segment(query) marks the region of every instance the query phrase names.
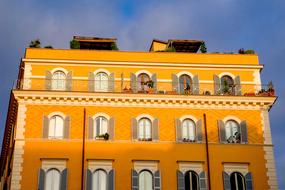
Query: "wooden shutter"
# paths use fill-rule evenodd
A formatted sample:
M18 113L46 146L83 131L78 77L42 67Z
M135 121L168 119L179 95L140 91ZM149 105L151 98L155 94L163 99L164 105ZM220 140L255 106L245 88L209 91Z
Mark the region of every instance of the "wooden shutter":
M133 92L136 93L137 91L137 79L135 74L134 73L130 73L130 84L131 82L130 86Z
M66 90L68 91L72 91L72 71L70 71L67 73L66 82Z
M220 78L216 75L214 75L214 94L217 95L220 93L221 83L221 82Z
M204 171L203 171L199 174L199 178L200 190L207 190L208 189L207 186L207 180L206 175Z
M49 118L47 116L43 116L43 138L48 138L49 130Z
M132 190L139 190L138 185L138 173L134 170L132 169L131 173L132 171Z
M223 178L224 190L231 190L230 177L227 173L223 171Z
M244 143L248 143L248 134L247 125L246 121L242 121L240 124L241 138L241 142Z
M157 74L153 74L151 78L151 79L154 83L154 84L153 88L156 93L157 89Z
M224 144L227 140L226 137L225 126L224 122L222 120L218 120L218 121L219 134L220 142L224 142Z
M196 141L198 142L202 142L203 138L202 125L202 120L201 119L197 121L196 124Z
M52 78L52 73L50 71L46 71L45 74L46 75L45 78L45 86L46 90L51 90Z
M246 189L249 190L253 190L253 187L252 176L251 172L248 172L245 176Z
M152 139L155 140L159 140L159 121L156 117L156 119L154 119L152 126Z
M95 77L93 72L89 72L88 77L88 88L89 92L94 92L95 90Z
M109 119L108 126L108 130L109 138L110 140L114 140L114 136L115 126L115 121L114 117L113 117Z
M161 181L160 172L158 169L154 174L154 190L160 190L161 188Z
M114 73L111 73L108 77L108 91L110 92L114 92L115 84L115 80Z
M108 174L108 188L106 189L110 190L114 190L115 189L114 185L115 187L115 172L113 168Z
M67 190L68 188L67 189L68 183L68 169L67 168L65 169L61 172L60 186L60 190Z
M86 176L86 182L85 187L86 185L85 189L88 190L92 190L92 171L89 169L87 169Z
M45 171L41 168L40 167L38 174L38 190L44 190L45 180Z
M193 82L192 93L196 95L200 94L199 93L199 79L198 75L195 75L193 78Z
M68 139L69 138L70 124L70 116L67 116L64 121L64 139Z
M139 137L136 136L138 135L137 132L138 134L137 129L137 120L134 118L132 118L131 121L131 125L132 131L131 129L132 133L132 137L134 141L135 140Z
M92 117L88 117L88 139L93 139L94 137L94 131L93 133L94 129L94 121Z
M177 170L177 189L180 190L185 190L185 182L183 173L181 171Z
M177 142L182 141L182 132L181 123L180 119L175 119L176 134L176 140L179 141Z
M240 76L236 76L234 80L235 82L235 95L242 95L241 89L241 85Z
M177 92L178 93L179 93L178 82L178 78L176 74L172 74L172 90Z

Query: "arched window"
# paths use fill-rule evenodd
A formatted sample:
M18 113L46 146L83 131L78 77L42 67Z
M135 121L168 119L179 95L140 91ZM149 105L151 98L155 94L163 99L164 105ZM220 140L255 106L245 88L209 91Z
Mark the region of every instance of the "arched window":
M95 77L95 91L101 91L105 92L108 91L108 75L104 72L100 72L96 74Z
M145 171L140 172L139 177L139 190L153 190L153 177L151 172L149 171L143 170Z
M95 124L96 126L94 128L94 135L95 133L94 137L101 135L102 135L108 132L108 121L105 117L101 116L97 117L95 119Z
M55 90L65 90L66 88L66 74L62 71L55 71L52 76L52 89Z
M245 181L244 176L241 174L237 172L235 172L231 174L230 177L231 190L246 190Z
M179 89L180 93L190 93L192 88L192 80L190 76L185 74L184 74L180 76L179 79Z
M64 122L63 118L62 117L58 115L55 115L50 118L48 134L49 139L50 138L56 138L60 139L63 138Z
M185 174L185 190L197 190L201 189L199 187L199 178L196 172L192 171L187 171Z
M146 118L143 118L139 120L138 125L138 136L139 140L151 140L152 136L151 137L152 128L151 130L152 126L150 119Z
M150 77L149 75L145 73L142 73L138 75L138 89L139 91L143 91L148 90L149 87L148 86L147 82L150 81Z
M223 93L225 93L234 94L234 81L232 77L227 75L225 75L221 77L221 89Z
M183 119L182 126L182 137L183 141L195 141L195 133L196 129L195 131L196 126L193 120L189 119L185 119L184 121Z
M92 182L93 180L92 190L107 190L107 175L106 171L105 171L101 169L94 171L92 178L93 176Z
M60 190L60 172L56 169L51 169L47 171L46 175L45 186L45 190Z
M240 127L239 125L236 121L232 120L228 120L225 124L225 128L226 136L227 141L231 143L240 143L241 137Z

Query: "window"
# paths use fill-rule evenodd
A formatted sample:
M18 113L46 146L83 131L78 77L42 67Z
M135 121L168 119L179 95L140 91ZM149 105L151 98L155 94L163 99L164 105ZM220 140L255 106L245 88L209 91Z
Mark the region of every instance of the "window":
M188 93L188 95L191 91L192 85L192 81L191 77L185 74L184 74L180 76L179 79L179 87L180 93Z
M201 189L199 187L199 178L197 173L193 171L187 171L185 174L185 190L197 190Z
M139 177L139 190L152 190L153 188L153 177L151 172L146 170L144 170L140 172Z
M56 169L51 169L47 171L46 175L45 186L45 190L60 190L60 172Z
M150 81L150 79L149 75L145 73L142 73L138 75L138 90L140 91L144 91L148 90L149 86L148 88L148 83L146 82Z
M231 190L246 190L246 187L244 177L243 175L237 172L235 172L231 174L230 177Z
M107 74L103 72L100 72L96 74L95 77L95 91L101 91L105 92L108 91L108 76Z
M235 89L234 80L232 79L233 78L227 75L225 75L221 77L221 87L222 93L234 94L235 93Z
M52 76L52 89L55 90L65 90L66 88L66 74L64 72L60 71L55 71Z
M101 169L94 171L92 178L94 179L92 179L94 183L93 182L92 190L107 190L107 175L106 171L105 171Z
M94 135L95 133L94 137L100 136L101 135L105 135L103 134L108 133L108 121L105 117L101 116L100 116L96 118L95 121L96 125L94 129Z
M58 115L55 115L50 118L48 134L48 138L51 138L62 139L64 135L63 136L64 126L64 121L62 117Z
M225 128L226 138L227 142L232 143L240 143L241 137L240 127L238 123L236 121L232 120L228 120L225 124Z
M147 118L143 118L139 120L138 125L138 139L141 140L151 140L152 138L152 134L151 136L152 128L151 130L152 125L150 120Z
M185 119L182 123L182 137L183 141L191 141L191 142L195 141L195 126L196 128L194 121L190 119Z

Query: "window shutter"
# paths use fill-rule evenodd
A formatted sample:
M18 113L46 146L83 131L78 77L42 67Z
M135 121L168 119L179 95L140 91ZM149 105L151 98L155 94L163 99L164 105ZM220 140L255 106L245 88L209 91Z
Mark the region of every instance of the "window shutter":
M202 142L203 138L202 125L202 120L201 119L197 121L196 126L196 141L198 142Z
M221 82L220 78L216 75L214 75L214 94L217 95L219 94L221 86Z
M88 88L89 92L94 92L95 90L95 77L93 72L89 72L88 77Z
M109 173L108 176L108 190L114 190L115 188L114 189L115 183L115 172L113 168Z
M158 125L159 121L156 117L156 119L154 119L152 127L152 139L155 140L159 140L159 126Z
M158 169L154 174L154 190L160 190L161 189L161 185L160 172Z
M92 173L90 169L87 169L86 178L86 182L85 187L86 185L86 190L92 190Z
M157 89L157 74L153 74L151 78L151 79L154 83L154 84L153 88L156 93Z
M132 136L133 140L136 140L138 138L137 135L137 120L134 118L132 118L131 121L132 132Z
M46 71L45 74L46 75L45 78L46 76L45 81L45 86L46 90L51 90L52 77L52 73L50 71Z
M64 138L67 139L69 138L70 124L70 116L68 116L65 118L64 125Z
M133 92L136 93L137 91L137 79L135 74L134 73L130 73L130 80L131 84L130 85Z
M241 89L241 85L240 76L236 76L234 80L235 82L235 95L242 95Z
M240 124L241 132L241 142L244 143L248 143L248 134L247 125L246 121L242 121Z
M72 71L70 71L67 73L66 82L66 89L67 91L71 91L72 89Z
M226 142L226 138L225 125L223 121L222 120L218 120L219 134L220 142L224 142L225 143Z
M88 139L93 139L94 137L93 138L94 134L93 136L94 126L94 121L92 117L88 117Z
M134 170L132 168L132 190L138 190L138 173Z
M115 120L113 116L112 119L111 117L108 123L108 128L109 138L110 140L114 140L114 136L115 124Z
M248 172L245 176L246 189L249 190L253 190L253 187L252 176L251 172Z
M184 176L182 172L178 170L177 171L177 189L180 190L185 190L185 185Z
M230 177L226 172L223 172L223 178L224 190L231 190Z
M67 190L68 178L68 169L67 168L65 169L61 172L61 174L60 189L63 190Z
M111 73L108 78L108 91L110 92L114 92L115 82L114 73Z
M41 168L40 167L38 174L38 190L44 190L45 180L45 171Z
M192 93L196 95L200 94L199 93L199 79L198 75L195 75L193 78L193 82Z
M121 91L123 91L124 87L124 73L121 73Z
M178 142L182 141L182 133L181 135L182 131L181 127L181 123L180 119L175 119L176 133L176 139Z
M200 190L208 190L207 185L207 180L206 175L204 171L203 171L199 174L199 178Z
M178 78L176 74L172 74L172 90L177 92L178 93L179 93L178 82Z
M49 118L47 116L43 116L43 138L48 138L49 128Z

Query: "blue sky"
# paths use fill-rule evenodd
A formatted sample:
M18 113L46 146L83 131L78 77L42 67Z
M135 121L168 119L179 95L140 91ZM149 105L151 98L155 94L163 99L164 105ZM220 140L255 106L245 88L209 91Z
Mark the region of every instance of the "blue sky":
M57 48L68 48L69 42L73 35L83 35L109 37L117 37L120 50L134 50L147 51L151 40L155 38L166 40L170 38L195 39L201 39L206 41L209 52L223 52L236 51L241 48L254 49L259 55L260 63L265 65L262 75L262 80L265 84L272 79L279 97L277 102L270 112L273 141L275 145L275 151L280 189L285 189L285 120L283 120L285 111L285 86L283 82L285 63L284 59L285 49L285 0L200 0L182 0L178 1L168 0L143 0L112 0L106 1L84 0L80 1L72 0L51 1L31 0L0 0L0 57L1 63L0 76L2 87L0 91L1 95L0 104L0 135L2 139L10 91L13 82L16 78L20 61L26 47L32 39L39 38L44 45L51 45Z

